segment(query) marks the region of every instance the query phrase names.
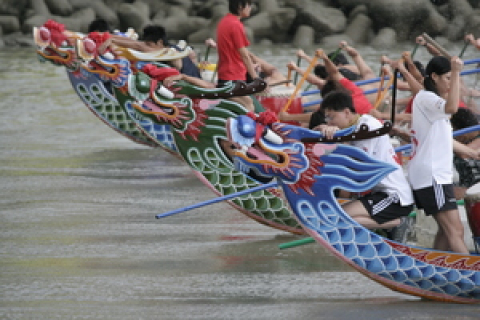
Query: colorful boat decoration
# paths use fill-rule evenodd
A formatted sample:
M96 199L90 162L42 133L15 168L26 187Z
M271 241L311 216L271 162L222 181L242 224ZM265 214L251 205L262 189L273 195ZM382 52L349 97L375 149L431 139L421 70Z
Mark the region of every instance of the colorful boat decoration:
M130 112L134 109L136 114L131 114L132 119L136 120L138 126L153 139L157 139L141 120L170 128L174 138L175 150L193 169L202 182L219 195L232 194L261 184L254 179L234 170L232 163L220 141L225 139L225 123L227 118L247 113L240 104L224 99L229 97L255 94L265 89L266 85L263 81L257 80L251 83L231 83L221 88L202 88L182 81L166 89L156 77L164 70L168 71L169 66L157 61L131 61L121 56L109 57L93 55L83 59L89 62L90 72L100 74L104 77L109 77L112 83L111 90L120 105ZM297 234L305 234L286 206L285 202L278 197L277 190L263 191L233 200L231 204L237 209L258 222L278 229ZM127 77L116 80L111 74L125 74L119 71L126 65L130 66L130 71L125 73ZM85 42L78 41L77 47L86 47ZM298 112L302 112L301 105L296 107Z
M302 142L322 139L321 133L282 123L263 123L245 116L230 119L227 125L229 138L235 146L234 159L236 167L244 171L254 170L260 175L266 178L276 177L282 187L284 194L301 225L316 241L340 259L364 275L383 285L396 291L434 300L459 303L480 303L480 256L437 251L395 242L382 237L366 229L357 223L343 210L334 198L334 190L338 188L356 192L360 192L370 189L393 169L387 164L379 162L371 158L361 150L350 146L328 143ZM358 133L351 130L340 133L342 140L358 139ZM255 139L254 134L258 127L269 133Z
M173 139L168 128L154 128L163 134L163 138L153 139L140 130L135 122L124 108L118 104L117 100L111 93L111 82L107 79L103 78L98 74L89 72L88 68L85 68L85 61L78 56L78 42L84 40L86 35L65 30L64 26L49 19L42 27L33 29L33 35L37 48L36 52L41 62L49 62L57 66L65 66L68 77L74 90L91 112L106 124L113 129L134 142L154 147L160 146L170 152L174 148ZM156 126L151 123L152 128ZM159 141L165 142L162 145Z
M175 98L168 99L157 92L158 84L141 71L146 65L153 65L157 68L167 67L159 61L132 61L116 54L102 55L97 54L96 45L86 37L76 37L75 42L75 53L81 58L71 77L72 82L88 106L93 104L89 96L98 97L101 102L107 97L118 108L150 139L161 145L167 140L161 136L170 134L176 138L168 139L170 151L175 154L180 154L195 171L201 180L215 192L220 195L232 194L262 184L255 179L233 169L232 163L218 141L225 138L225 124L227 119L247 112L240 104L221 99L238 95L254 94L264 89L264 83L240 84L232 84L223 88L205 89L181 82L171 90L175 92ZM304 232L292 215L286 204L278 195L278 190L274 188L234 199L232 203L234 207L260 223L295 234L304 234ZM88 79L94 83L77 84L76 81L87 81L83 79ZM155 113L162 112L162 108L168 110L161 116ZM302 112L301 105L297 105L297 112ZM84 88L94 88L92 94ZM167 128L162 133L157 128Z
M197 172L201 174L201 180L218 195L228 195L257 186L262 184L255 178L235 170L228 154L228 145L223 145L221 141L226 141L226 119L247 113L245 108L236 102L223 99L205 99L204 97L220 96L232 91L252 90L251 85L244 88L239 88L234 85L226 88L205 90L182 82L170 89L177 93L172 99L159 95L150 85L155 83L145 81L149 78L145 73L140 72L132 76L128 89L122 93L129 93L129 97L121 96L122 92L116 92L118 99L132 105L138 113L160 124L166 124L170 125L178 151L187 163ZM294 218L285 203L280 197L276 188L272 188L236 198L230 202L237 209L249 217L261 223L277 229L297 234L304 234L298 223ZM189 96L202 96L203 99L193 99ZM141 92L149 92L151 95L142 95Z

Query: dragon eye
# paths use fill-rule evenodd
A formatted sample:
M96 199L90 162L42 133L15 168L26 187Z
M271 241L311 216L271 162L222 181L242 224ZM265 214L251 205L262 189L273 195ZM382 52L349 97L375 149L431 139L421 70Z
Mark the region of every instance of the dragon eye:
M256 124L250 117L246 116L239 116L237 120L238 122L238 130L240 134L244 137L249 138L254 138L256 134Z
M139 73L137 77L135 77L135 86L138 91L144 94L147 93L149 93L150 89L150 78L146 75L142 73Z
M263 138L266 140L275 144L281 144L283 143L283 139L278 135L270 129L267 127L265 127L263 134Z

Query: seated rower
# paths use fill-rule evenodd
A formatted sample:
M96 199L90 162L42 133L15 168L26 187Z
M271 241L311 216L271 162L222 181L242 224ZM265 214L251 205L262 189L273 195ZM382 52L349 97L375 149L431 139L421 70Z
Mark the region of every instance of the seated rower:
M387 175L378 185L373 188L369 194L361 196L355 200L342 205L343 209L357 222L369 229L388 229L398 226L402 221L403 217L407 217L413 209L414 200L412 191L401 167L395 159L396 155L388 135L382 135L377 137L350 142L352 145L361 149L375 159L388 163L397 169ZM317 127L326 137L332 138L336 131L347 128L353 125L358 129L362 125L366 125L372 131L382 127L381 121L368 114L359 115L355 110L351 95L344 91L338 90L331 92L325 96L322 105L328 124Z

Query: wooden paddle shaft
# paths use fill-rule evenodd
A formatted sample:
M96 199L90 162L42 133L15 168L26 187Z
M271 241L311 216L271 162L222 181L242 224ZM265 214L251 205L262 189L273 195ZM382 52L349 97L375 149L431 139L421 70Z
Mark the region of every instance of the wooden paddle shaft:
M451 59L452 56L450 55L446 49L445 49L433 39L426 33L423 33L422 35L426 42L427 42L437 49L441 54L449 59Z

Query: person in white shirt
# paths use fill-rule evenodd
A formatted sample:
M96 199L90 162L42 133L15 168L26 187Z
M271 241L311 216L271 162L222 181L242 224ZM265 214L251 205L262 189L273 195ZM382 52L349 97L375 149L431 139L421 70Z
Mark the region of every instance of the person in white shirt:
M411 132L413 145L413 154L408 166L408 178L414 191L415 201L418 208L423 208L426 215L432 215L438 225L438 229L434 242L434 249L464 253L469 253L464 241L464 232L456 202L453 186L453 146L452 129L449 118L457 111L460 94L460 73L464 63L457 57L452 57L451 61L442 56L436 56L431 59L426 68L426 76L424 80L424 89L419 91L413 100Z
M342 208L359 223L369 229L388 229L398 226L401 222L401 218L409 215L413 208L414 198L409 184L399 163L395 152L388 135L383 135L372 138L354 141L350 144L363 150L373 158L391 164L398 169L389 174L367 194L343 205ZM358 130L362 124L367 125L370 131L383 127L379 120L368 114L360 115L355 112L351 95L346 91L341 90L331 92L324 97L321 106L325 113L327 124L315 128L331 139L336 131L350 127L354 125Z

